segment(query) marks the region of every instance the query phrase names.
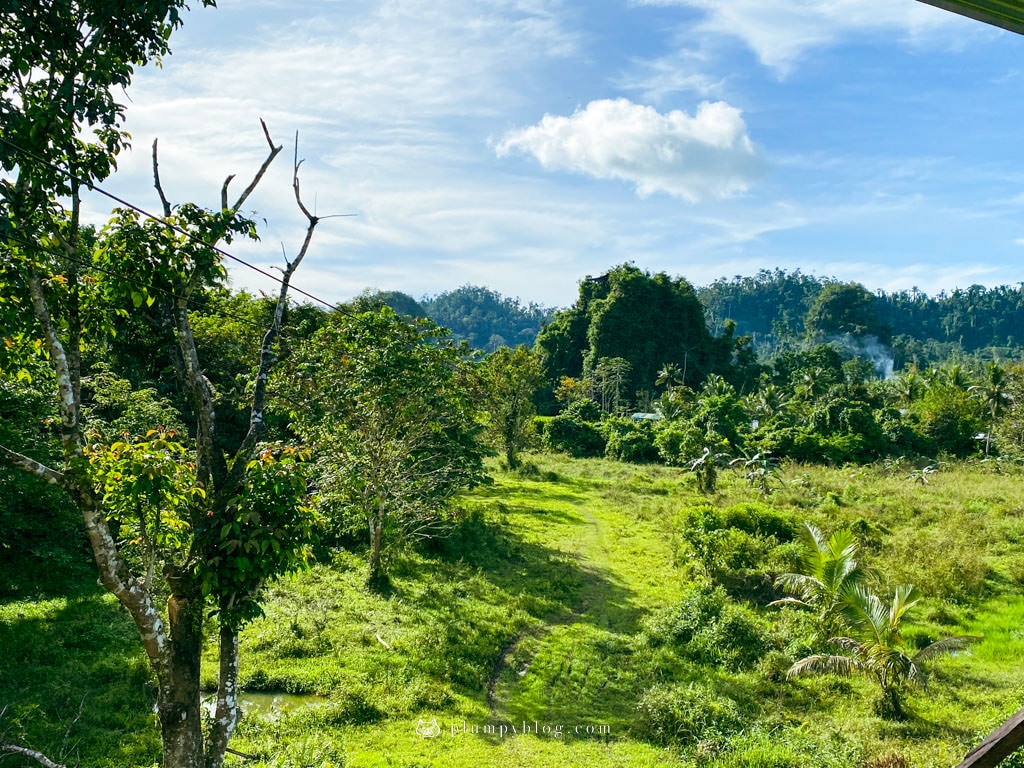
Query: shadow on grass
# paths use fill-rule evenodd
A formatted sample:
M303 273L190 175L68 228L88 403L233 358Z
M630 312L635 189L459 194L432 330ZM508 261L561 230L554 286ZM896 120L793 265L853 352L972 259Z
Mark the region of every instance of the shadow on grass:
M449 536L424 543L427 552L450 564L463 563L476 569L484 578L510 596L521 598L518 602L531 616L549 623L563 623L576 620L589 621L617 632L632 634L643 611L632 604L633 592L606 569L582 562L579 556L526 539L507 525L487 521L481 513L470 513ZM432 567L429 561L409 561L402 567L405 574L420 580L430 581ZM567 513L557 513L565 522L584 527L589 524L581 518ZM601 618L616 617L614 628Z
M134 626L116 603L93 588L92 593L44 601L7 601L0 604L0 643L5 661L0 667L0 732L5 740L38 749L51 758L67 764L108 765L150 765L158 760L160 750L147 664Z

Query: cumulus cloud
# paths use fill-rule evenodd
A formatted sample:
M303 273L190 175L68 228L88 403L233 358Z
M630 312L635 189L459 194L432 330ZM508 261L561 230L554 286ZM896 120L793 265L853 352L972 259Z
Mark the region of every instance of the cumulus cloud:
M852 34L897 30L912 38L919 38L949 25L957 25L958 17L922 3L885 0L637 0L639 5L684 6L702 11L707 15L699 26L701 30L738 37L755 52L762 64L786 74L798 58L809 49L832 44Z
M500 157L516 151L532 155L548 170L566 170L602 179L620 179L634 183L640 197L662 192L696 203L708 199L730 197L745 191L761 171L761 159L749 136L739 110L723 102L703 102L693 117L679 109L663 114L651 107L637 104L625 99L595 100L569 117L546 114L537 125L507 133L496 148Z

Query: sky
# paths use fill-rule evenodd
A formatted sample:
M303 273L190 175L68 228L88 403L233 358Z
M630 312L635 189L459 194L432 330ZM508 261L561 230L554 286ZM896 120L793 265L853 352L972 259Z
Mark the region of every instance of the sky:
M626 262L701 284L776 267L861 283L871 290L938 291L1024 282L1024 37L910 0L222 0L214 10L194 6L171 41L173 53L157 66L140 70L127 93L127 126L135 146L103 188L156 212L149 147L159 137L161 177L169 199L216 207L224 177L236 173L238 190L267 152L259 119L285 148L245 209L259 221L260 243L231 243L229 251L267 270L280 266L300 245L305 223L294 202L290 181L297 134L302 197L323 220L294 284L329 302L344 301L366 289L403 291L419 299L471 283L550 308L573 304L580 280ZM275 285L249 269L231 267L234 286L271 293ZM90 200L95 217L110 209L108 200Z

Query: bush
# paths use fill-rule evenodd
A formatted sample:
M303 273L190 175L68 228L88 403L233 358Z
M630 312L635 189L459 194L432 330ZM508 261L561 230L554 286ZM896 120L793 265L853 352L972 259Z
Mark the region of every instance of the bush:
M668 465L683 466L700 456L706 441L706 436L704 432L691 424L681 421L659 422L655 430L653 441L661 460Z
M600 422L603 414L600 405L592 399L588 398L583 398L570 403L562 414L578 422L595 423Z
M544 436L545 445L552 450L567 453L575 458L596 457L603 455L605 448L605 440L596 426L588 422L577 421L570 416L562 414L551 418L547 424Z
M719 587L712 587L706 584L698 584L692 586L688 594L677 604L665 608L651 615L645 622L645 633L650 644L655 646L664 645L688 644L700 630L719 616L728 599L726 593Z
M648 643L655 646L672 646L682 655L699 663L716 665L735 670L752 668L766 654L772 644L766 624L750 609L730 601L724 589L703 584L693 587L681 601L652 615L646 622L645 633Z
M789 516L760 503L743 503L720 511L706 505L690 508L683 513L679 526L680 537L688 544L709 577L729 586L733 594L753 598L772 598L770 579L764 577L774 562L787 562L793 558L786 554L775 555L776 550L794 540L797 529L796 522Z
M712 686L705 683L692 683L685 685L662 685L654 686L643 694L636 706L638 716L635 728L637 736L662 745L692 745L706 743L721 743L743 726L743 718L736 702L717 693Z
M609 417L602 425L602 431L606 439L605 454L609 458L636 463L644 463L658 461L659 453L654 443L655 436L651 422L647 421L636 422L629 418L617 417Z

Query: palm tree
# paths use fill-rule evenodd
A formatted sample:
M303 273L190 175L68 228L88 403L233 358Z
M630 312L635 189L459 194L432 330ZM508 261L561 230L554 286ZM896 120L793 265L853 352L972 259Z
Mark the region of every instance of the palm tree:
M776 384L769 382L760 387L746 398L748 410L759 419L766 421L776 414L786 402L788 398L787 394Z
M797 661L787 672L787 678L813 673L829 673L843 675L860 674L875 680L881 689L881 695L876 704L876 711L880 716L903 720L902 695L907 684L919 681L922 676L921 664L928 659L960 649L979 638L963 636L945 638L934 642L910 656L903 644L902 633L904 619L923 597L913 585L905 584L897 586L890 602L884 602L863 584L855 584L845 593L843 612L852 636L833 637L830 641L845 654L816 654Z
M991 361L987 368L986 380L984 384L969 387L968 391L980 400L989 412L989 424L985 436L985 456L989 456L993 426L997 418L1004 409L1012 403L1012 397L1007 390L1008 384L1006 369L1001 366L995 361Z
M664 386L670 391L676 387L683 385L685 376L684 372L675 363L667 363L658 371L655 386Z
M905 409L909 408L921 395L924 388L921 377L916 369L912 369L893 380L892 387L897 399L898 404Z
M775 601L769 605L795 605L808 607L817 611L819 630L825 640L839 634L845 627L842 612L847 592L863 581L867 574L857 561L859 545L851 531L847 529L836 530L826 539L823 533L813 524L805 522L801 537L805 545L805 551L801 559L803 573L783 573L776 578L776 584L790 595L785 598Z

